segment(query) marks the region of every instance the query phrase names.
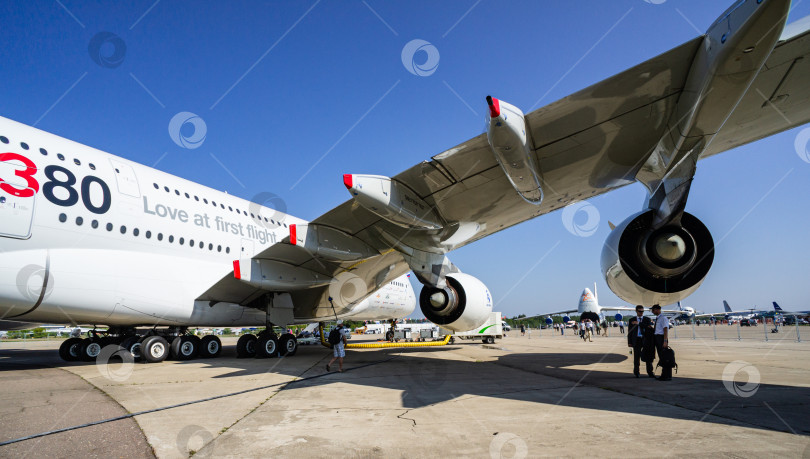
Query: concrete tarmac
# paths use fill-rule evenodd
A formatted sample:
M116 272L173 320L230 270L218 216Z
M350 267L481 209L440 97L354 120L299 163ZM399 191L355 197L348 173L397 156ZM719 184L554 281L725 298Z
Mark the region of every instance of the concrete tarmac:
M226 339L221 358L157 364L125 363L63 363L56 354L58 342L0 343L0 377L10 380L27 378L28 383L3 384L3 403L49 404L55 394L70 390L63 398L74 404L43 412L4 410L0 430L0 441L48 429L61 416L59 426L101 419L115 415L84 402L89 396L100 397L108 407L117 405L120 411L137 412L249 389L259 390L134 417L143 434L133 435L131 419L0 447L0 457L31 455L77 456L77 449L58 449L65 444L91 445L92 437L100 440L93 451L110 455L176 457L255 457L303 455L310 457L405 457L677 456L718 454L729 457L810 457L810 379L809 344L792 340L786 330L766 342L756 327L737 342L737 327L698 328L718 333L719 339L681 326L672 342L680 369L671 383L632 377L632 358L623 335L610 328L611 335L584 342L575 336L535 330L523 337L515 331L492 345L464 341L438 348L347 350L346 373L327 373L324 367L332 352L319 346L302 346L295 357L276 359L236 359L233 339ZM55 374L67 373L86 385L67 388ZM109 429L102 434L89 432L100 427Z

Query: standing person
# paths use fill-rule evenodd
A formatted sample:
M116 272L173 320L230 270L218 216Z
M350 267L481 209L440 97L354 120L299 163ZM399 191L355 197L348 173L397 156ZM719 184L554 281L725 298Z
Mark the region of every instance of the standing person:
M590 319L586 319L586 337L589 342L592 342L593 331L594 329L593 323Z
M608 337L608 325L606 320L603 320L602 324L601 324L604 338L605 337Z
M662 358L663 349L668 348L668 339L669 319L665 316L661 314L661 309L660 305L654 305L651 309L653 313L656 317L654 327L654 335L655 345L659 361L660 362ZM662 373L658 380L661 381L670 381L672 378L672 369L662 366Z
M338 321L337 327L329 333L328 342L333 345L333 357L326 366L327 371L331 371L331 366L337 359L339 363L339 372L343 372L343 362L345 355L346 336L343 331L343 325L342 321Z
M521 336L525 336L525 325L523 324L521 324L520 327Z
M634 361L633 373L637 379L640 375L640 363L643 353L643 339L644 335L643 331L651 326L651 321L649 317L644 317L644 307L641 305L636 305L636 316L632 317L628 322L629 327L627 336L628 346L633 349ZM646 372L649 377L654 377L652 360L645 360Z
M623 319L620 321L619 322L619 326L620 332L621 334L625 334L625 323Z
M565 324L566 323L562 323L560 324L559 325L559 329L561 336L564 336Z

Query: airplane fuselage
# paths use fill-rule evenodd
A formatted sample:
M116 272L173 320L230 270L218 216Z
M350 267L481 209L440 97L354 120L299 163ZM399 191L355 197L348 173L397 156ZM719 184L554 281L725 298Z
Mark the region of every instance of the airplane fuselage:
M236 304L196 301L203 292L232 271L234 259L247 259L289 236L289 225L307 222L280 212L0 117L0 319L14 321L109 325L146 325L243 326L265 324L265 312ZM380 319L408 315L416 305L410 282L400 277L353 308L357 319ZM313 317L295 317L302 323Z

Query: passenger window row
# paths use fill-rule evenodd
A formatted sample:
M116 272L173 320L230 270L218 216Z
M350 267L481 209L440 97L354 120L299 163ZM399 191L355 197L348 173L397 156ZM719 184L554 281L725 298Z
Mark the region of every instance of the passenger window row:
M240 209L236 209L231 206L227 206L223 203L217 204L213 199L210 203L214 207L218 206L223 210L227 208L229 211L256 219L278 226L288 227L287 223L280 221L276 221L260 215L256 215ZM170 193L173 191L176 196L182 196L178 189L173 190L166 186L163 187L165 192ZM10 141L7 137L0 135L0 143L9 145ZM20 142L20 147L24 150L28 151L31 147L25 142ZM62 153L57 153L56 156L61 162L67 160ZM39 151L44 157L50 153L44 148L40 148ZM73 163L77 166L81 166L81 162L78 158L74 158ZM192 195L186 192L182 194L186 199L192 199ZM96 170L96 166L92 163L88 163L88 167L92 170ZM201 200L198 196L194 195L193 199L198 202ZM160 186L156 183L153 183L154 188L159 190ZM210 204L207 198L202 199L205 204ZM117 168L114 172L121 173Z
M28 151L31 147L25 142L20 142L20 147L24 150ZM8 138L0 135L0 142L4 144L9 144L10 142ZM39 152L44 156L48 156L48 151L44 148L39 148ZM65 156L61 153L57 153L56 156L61 161L65 161ZM78 166L81 166L81 162L78 158L74 158L73 163ZM92 163L88 163L88 167L92 170L96 170L96 166Z
M183 237L179 237L176 242L180 245L186 245L186 241L189 247L195 247L195 240L191 239L187 240ZM84 218L78 215L75 219L75 223L78 227L84 225ZM123 235L127 234L128 230L125 225L121 225L117 230ZM59 217L59 221L63 223L67 222L68 216L64 213L60 213ZM98 220L94 219L89 225L94 229L99 228L100 224ZM116 228L112 223L106 223L105 227L106 231L111 232ZM135 237L139 237L142 233L138 228L133 228L131 234ZM143 233L143 236L147 239L152 239L153 233L148 230ZM206 245L203 241L197 241L196 246L200 249L205 249ZM166 239L170 244L175 242L175 235L168 235ZM163 241L164 237L163 233L156 233L155 238L159 241ZM207 243L208 251L213 251L215 247L213 243ZM216 245L216 251L223 252L223 245ZM224 247L225 253L230 253L230 247Z
M289 227L286 223L279 221L277 222L273 219L269 219L265 217L236 208L236 209L231 206L227 206L222 203L218 204L212 200L210 201L206 198L202 198L202 202L205 204L210 204L214 207L219 207L224 210L225 209L245 216L249 216L254 219L264 220L265 222L280 226ZM186 192L182 193L177 189L172 189L167 186L161 187L164 191L171 194L172 190L176 196L184 196L188 199L193 199L198 202L201 200L197 195L193 195L193 196ZM153 183L153 187L157 190L161 189L157 183Z

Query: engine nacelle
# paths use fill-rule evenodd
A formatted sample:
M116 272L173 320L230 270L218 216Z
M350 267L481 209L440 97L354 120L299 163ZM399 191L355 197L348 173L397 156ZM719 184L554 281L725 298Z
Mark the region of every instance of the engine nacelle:
M446 275L447 287L443 289L427 286L422 287L419 302L421 310L428 320L447 329L454 331L466 331L474 329L484 324L489 318L492 311L493 302L489 290L481 281L471 275L460 273L455 273Z
M615 294L627 302L638 305L672 304L682 300L698 289L710 270L714 255L714 244L710 233L700 220L684 211L679 225L673 224L652 230L653 211L647 210L633 215L612 230L603 247L601 258L601 267L608 285Z

